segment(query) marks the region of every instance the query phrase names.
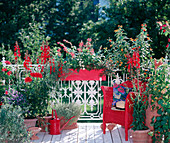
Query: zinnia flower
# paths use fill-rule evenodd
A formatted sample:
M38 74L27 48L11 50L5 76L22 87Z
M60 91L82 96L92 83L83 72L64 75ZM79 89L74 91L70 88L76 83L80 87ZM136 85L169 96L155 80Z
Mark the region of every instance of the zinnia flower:
M30 77L26 77L25 79L25 83L33 81L32 80Z

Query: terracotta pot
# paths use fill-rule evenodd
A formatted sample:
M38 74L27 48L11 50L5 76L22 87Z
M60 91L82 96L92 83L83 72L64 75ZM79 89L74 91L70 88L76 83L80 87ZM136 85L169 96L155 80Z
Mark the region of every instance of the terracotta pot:
M48 132L49 130L49 120L53 117L51 116L47 116L45 117L38 117L38 124L40 128L41 126L41 132Z
M72 124L68 123L63 129L64 130L69 130L73 129L78 128L77 122L78 118L79 117L75 118L77 117L73 118L70 122L72 122ZM68 121L64 118L66 117L61 116L63 117L60 117L60 128ZM75 122L72 121L73 119L74 121Z
M147 130L137 130L135 131L131 130L131 132L133 143L148 143L149 137L148 132L151 130L149 129Z
M154 129L154 127L150 125L151 121L151 119L155 116L156 117L161 116L157 113L157 109L151 110L151 99L152 101L151 96L153 95L149 95L149 105L146 111L146 125L152 132ZM158 104L156 101L154 105L159 107L159 108L162 106L158 105Z
M35 127L37 119L24 119L24 123L27 128L30 127Z
M40 132L41 128L37 127L32 127L28 128L28 131L32 133L33 134L31 138L29 139L34 140L38 140L39 138L39 137L35 135L39 132Z

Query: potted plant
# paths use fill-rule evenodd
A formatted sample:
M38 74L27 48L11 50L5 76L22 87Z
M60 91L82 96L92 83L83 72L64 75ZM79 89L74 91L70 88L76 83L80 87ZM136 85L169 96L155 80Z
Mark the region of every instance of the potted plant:
M128 49L123 49L122 50L121 45L116 45L121 48L120 53L125 50L128 51L126 52L128 53L123 56L126 57L127 63L127 65L125 65L126 69L129 73L129 77L132 82L133 86L132 90L134 94L132 94L131 98L133 102L131 106L133 106L133 120L131 126L132 139L134 143L139 142L148 142L148 138L149 138L148 134L149 130L147 126L145 124L146 113L146 109L148 104L147 97L144 93L144 92L146 88L146 78L148 75L145 68L148 68L151 54L151 50L148 48L150 39L147 33L146 24L142 24L141 31L137 38L135 39L130 38L130 40L129 44L125 44L130 46L129 50L127 46L126 48ZM121 32L121 28L118 28L120 29L116 31L118 35L122 36L120 32ZM118 65L122 67L122 64ZM123 61L118 61L121 62Z
M6 104L5 105L4 104L0 110L0 142L2 143L11 142L9 143L16 142L29 142L30 135L27 131L26 127L24 125L24 119L22 115L22 110L19 106L13 107L12 105Z
M81 108L78 104L74 103L59 103L54 106L55 111L56 109L57 115L60 119L60 126L63 126L71 117L75 116L75 118L74 118L62 129L64 130L77 128L78 127L77 122L77 121L79 117L81 112Z
M146 94L150 95L149 96L149 106L147 110L146 111L146 123L152 132L153 135L152 140L154 142L159 141L160 143L163 139L165 143L169 141L168 136L169 129L168 127L168 123L169 119L170 119L168 115L169 105L169 93L170 95L169 84L170 84L168 78L168 63L167 65L164 61L164 65L162 59L157 62L157 60L155 58L153 63L152 61L151 75L152 75L149 79L147 86Z

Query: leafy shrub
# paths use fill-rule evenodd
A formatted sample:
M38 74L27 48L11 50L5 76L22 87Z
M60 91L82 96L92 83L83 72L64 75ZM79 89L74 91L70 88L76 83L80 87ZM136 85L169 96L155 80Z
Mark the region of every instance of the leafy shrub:
M22 112L20 107L19 106L15 108L11 105L7 104L5 106L4 104L0 110L0 142L2 143L6 141L9 141L10 143L17 142L29 142L29 135L24 124L24 120L22 116Z

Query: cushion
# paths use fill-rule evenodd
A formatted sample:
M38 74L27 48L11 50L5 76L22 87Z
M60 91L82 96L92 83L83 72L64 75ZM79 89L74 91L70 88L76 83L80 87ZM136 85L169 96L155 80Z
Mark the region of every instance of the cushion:
M112 107L116 107L116 103L119 101L125 101L126 100L126 96L127 96L129 92L129 88L119 85L117 85L116 82L113 86L113 98Z

